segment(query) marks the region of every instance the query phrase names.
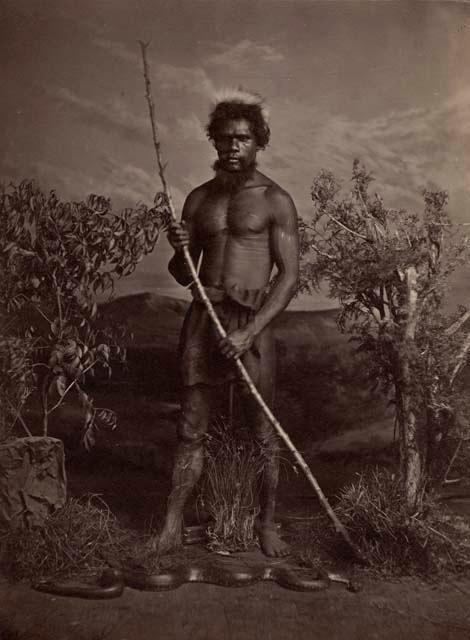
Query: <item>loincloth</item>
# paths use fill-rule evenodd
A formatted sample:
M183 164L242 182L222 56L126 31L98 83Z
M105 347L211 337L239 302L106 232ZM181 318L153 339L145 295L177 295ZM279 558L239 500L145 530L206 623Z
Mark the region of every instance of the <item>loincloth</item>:
M195 291L193 301L187 313L181 333L179 351L181 380L184 387L198 384L219 385L240 378L234 362L223 356L218 345L219 339L217 332L204 304ZM236 329L244 329L264 302L265 290L245 290L234 288L226 290L207 286L206 292L227 334ZM255 339L249 351L244 354L241 359L256 384L263 373L263 365L268 359L268 351L270 347L270 329L265 329Z

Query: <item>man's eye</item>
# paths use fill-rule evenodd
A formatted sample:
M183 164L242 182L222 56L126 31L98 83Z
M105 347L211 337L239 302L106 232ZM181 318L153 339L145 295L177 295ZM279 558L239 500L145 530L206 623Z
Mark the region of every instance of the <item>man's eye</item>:
M224 145L231 144L232 140L236 140L238 142L242 143L246 143L250 141L252 137L248 136L218 136L215 140L216 144L219 145Z

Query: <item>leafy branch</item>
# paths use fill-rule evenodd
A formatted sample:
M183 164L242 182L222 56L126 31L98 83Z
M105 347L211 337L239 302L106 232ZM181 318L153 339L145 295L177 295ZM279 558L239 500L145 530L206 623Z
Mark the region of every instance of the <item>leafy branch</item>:
M109 326L103 326L98 307L98 295L104 300L113 296L115 281L131 274L142 259L154 249L160 234L169 224L168 203L159 193L150 208L143 204L115 213L108 198L92 194L84 201L62 202L53 190L46 194L33 181L25 180L17 185L0 186L0 273L0 307L6 311L9 328L3 328L4 335L13 337L29 345L28 360L34 385L41 395L43 408L43 433L47 435L49 415L56 411L72 388L78 389L84 383L86 375L94 375L95 368L101 367L111 374L111 359L121 360L125 351L117 344L124 336ZM55 391L59 397L50 403L49 398Z

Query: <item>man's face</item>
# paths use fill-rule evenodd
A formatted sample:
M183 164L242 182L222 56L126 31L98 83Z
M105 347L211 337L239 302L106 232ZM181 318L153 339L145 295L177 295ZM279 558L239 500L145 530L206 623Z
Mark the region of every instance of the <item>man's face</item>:
M235 120L227 120L225 124L221 126L219 131L214 140L214 145L217 151L219 159L218 167L226 171L234 172L241 171L253 165L255 161L258 148L249 123L246 119L237 119Z

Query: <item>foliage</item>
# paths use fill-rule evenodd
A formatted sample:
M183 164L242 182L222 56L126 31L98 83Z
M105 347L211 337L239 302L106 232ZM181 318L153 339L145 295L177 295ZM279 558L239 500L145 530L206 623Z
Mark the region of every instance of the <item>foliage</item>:
M348 529L352 539L358 546L375 571L388 576L399 575L430 574L446 570L461 570L470 566L470 526L461 518L444 513L437 506L429 494L423 503L422 510L411 515L396 476L388 471L375 468L366 473L361 473L356 481L342 490L336 508L337 514Z
M322 171L314 181L312 189L314 211L312 221L302 224L302 249L304 256L301 280L301 289L309 291L326 282L330 295L340 301L339 326L356 342L358 351L368 355L368 377L386 392L393 391L400 442L402 479L411 509L419 497L439 445L455 422L454 400L458 389L456 378L465 361L470 345L464 321L469 315L448 319L441 313L447 278L467 256L467 241L457 234L446 212L447 194L443 191L423 191L424 210L422 215L400 209L387 208L378 194L371 196L368 191L373 178L356 160L353 165L352 190L348 196L342 197L340 184L330 172Z
M263 462L261 453L249 434L245 435L242 429L231 429L228 422L219 418L214 424L210 435L208 435L205 453L205 466L201 483L199 503L209 516L211 524L208 528L209 544L210 549L221 549L231 551L245 551L255 545L254 523L259 511L257 490L259 477L261 473Z
M168 224L169 215L166 197L157 193L154 206L149 208L144 205L115 214L112 210L110 199L91 194L84 202L61 202L53 190L47 196L32 181L24 181L20 184L1 188L0 193L0 306L8 321L8 335L23 339L32 347L29 353L41 398L43 410L43 432L47 433L49 415L57 408L72 389L76 392L85 414L84 443L90 445L93 439L93 432L99 422L114 427L116 417L112 411L95 408L91 399L82 387L86 373L89 377L99 370L110 375L112 358L121 359L126 355L120 344L124 332L109 326L100 326L97 295L108 298L112 295L116 279L130 275L145 255L153 250L161 230Z
M27 435L30 435L21 415L22 410L27 400L34 388L34 380L32 374L32 364L30 358L30 344L25 340L11 336L5 336L0 333L0 443L11 436L18 421L22 424Z

